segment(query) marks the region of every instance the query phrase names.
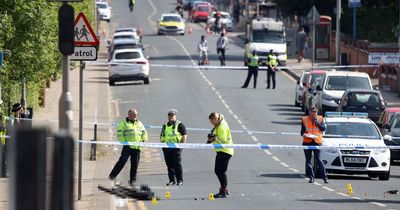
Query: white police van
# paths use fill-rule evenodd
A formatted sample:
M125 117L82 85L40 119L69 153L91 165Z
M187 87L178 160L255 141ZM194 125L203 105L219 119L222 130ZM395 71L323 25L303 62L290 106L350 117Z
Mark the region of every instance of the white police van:
M327 148L321 150L321 159L325 166L328 173L349 174L349 175L358 174L366 174L371 178L379 177L379 180L389 180L390 174L390 150L386 148L375 149L363 148L364 147L386 147L382 136L377 126L369 119L367 113L333 112L327 112L324 120L326 128L323 134L323 146L336 147L359 147L355 149Z

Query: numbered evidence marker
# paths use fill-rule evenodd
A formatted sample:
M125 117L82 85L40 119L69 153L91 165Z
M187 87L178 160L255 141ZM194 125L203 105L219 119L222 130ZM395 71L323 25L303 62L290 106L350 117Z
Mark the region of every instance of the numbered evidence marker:
M352 187L350 183L349 182L346 186L348 195L352 195L353 194L353 190Z

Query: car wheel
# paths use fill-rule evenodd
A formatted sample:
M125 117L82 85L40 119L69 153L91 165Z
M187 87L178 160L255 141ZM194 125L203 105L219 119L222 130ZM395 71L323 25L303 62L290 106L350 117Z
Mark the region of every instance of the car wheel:
M372 178L376 178L379 176L377 174L373 173L369 173L368 176L369 178L374 179Z
M179 34L182 36L183 36L186 34L184 33Z
M295 100L295 105L296 107L300 107L300 103L297 102L297 100Z
M115 85L115 81L114 81L110 79L109 80L109 85L111 86Z
M158 31L157 34L158 35L162 35L162 33Z
M379 180L384 181L388 181L390 177L390 169L387 173L383 173L379 175Z
M144 81L144 84L149 84L150 82L149 78L146 78L142 81Z

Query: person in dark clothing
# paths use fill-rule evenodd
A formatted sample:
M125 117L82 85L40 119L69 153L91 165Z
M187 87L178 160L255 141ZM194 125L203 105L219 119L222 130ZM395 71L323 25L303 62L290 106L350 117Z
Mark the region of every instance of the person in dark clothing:
M314 106L309 110L309 115L302 118L301 136L303 136L303 146L318 146L322 144L322 132L325 131L325 127L322 116L317 116L318 109ZM324 179L324 183L328 183L327 176L324 165L320 158L320 149L305 149L304 151L306 162L306 175L310 178L309 183L314 183L315 173L313 169L313 165L311 162L312 157L312 153L314 153L314 159L315 159L322 178Z
M163 125L160 136L161 143L185 143L187 138L187 134L186 129L183 123L182 123L176 119L177 109L170 109L168 112L168 122ZM169 183L168 181L167 186L174 185L178 185L178 186L183 184L183 171L181 161L181 155L182 149L178 148L163 148L164 156L168 171Z

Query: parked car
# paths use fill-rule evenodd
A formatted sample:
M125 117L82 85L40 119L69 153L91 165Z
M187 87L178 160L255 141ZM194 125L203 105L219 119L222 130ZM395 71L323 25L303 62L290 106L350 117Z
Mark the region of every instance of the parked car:
M300 78L297 82L297 84L295 90L295 106L300 107L303 101L303 98L302 100L304 90L307 89L307 83L309 76L310 72L308 71L303 71L301 75L300 74Z
M130 32L137 33L137 28L135 27L125 27L123 28L117 28L114 30L114 34L120 32Z
M384 126L386 131L385 140L385 144L388 146L400 146L400 113L396 113L392 118L389 123ZM390 149L391 153L391 160L392 162L398 160L400 160L400 149Z
M304 99L302 107L304 107L303 110L307 116L309 114L309 110L310 110L312 106L315 106L315 103L313 103L313 98L315 98L317 93L316 89L318 86L322 86L323 78L319 77L321 78L316 78L316 79L313 84L312 84L310 88L306 89L306 90L303 97L304 97ZM322 111L318 112L321 113L321 112Z
M308 76L304 79L306 79L303 83L303 88L301 91L300 95L298 97L299 100L301 100L300 103L303 111L307 110L306 109L306 100L307 96L306 95L308 91L312 91L310 90L309 90L318 78L320 80L324 75L326 71L324 70L312 70L310 71L306 71L308 72Z
M332 72L327 72L323 80L321 85L316 86L316 93L312 99L312 104L317 106L323 115L327 111L336 111L340 100L346 90L351 89L362 89L371 90L373 89L371 81L369 75L365 73L359 72L337 71L330 71Z
M120 49L115 51L109 65L109 85L114 85L118 81L128 81L143 80L145 85L150 83L149 76L149 66L148 57L144 55L142 49Z
M190 5L191 4L192 4L192 8L194 3L200 1L198 0L183 0L183 8L184 10L188 10ZM202 2L206 2L211 3L211 0L202 0Z
M191 15L191 21L196 22L194 23L201 21L207 22L209 14L211 13L211 8L210 4L197 4L193 9L190 15Z
M376 123L380 130L383 135L387 134L386 130L384 129L385 125L388 125L391 120L396 113L400 112L400 107L389 107L391 108L387 108L384 110Z
M366 113L351 113L327 112L325 117L326 129L323 134L323 146L336 147L344 146L351 147L363 146L364 147L386 147L384 140L388 137L382 137L376 124L369 119L368 118ZM389 180L390 176L390 157L391 155L389 149L347 149L333 148L331 149L321 150L321 159L328 173L343 174L353 175L354 174L366 174L371 178L377 177L381 180Z
M139 42L133 39L116 39L109 45L108 50L109 56L109 60L111 60L113 56L115 50L124 49L140 49L144 50L142 43Z
M157 22L157 33L158 35L167 34L177 34L184 35L185 33L185 23L181 16L178 14L162 14L160 19Z
M220 20L223 27L228 31L233 31L233 19L229 13L228 12L218 11L221 15L221 19ZM217 11L212 12L208 18L208 24L212 30L213 28L214 30L215 21L215 17L213 16L217 13L216 12Z
M374 90L370 90L348 89L343 95L339 103L337 111L340 112L361 112L368 113L368 116L372 121L377 122L380 116L383 112L385 108L385 104L379 91Z
M132 39L138 42L140 42L140 38L137 34L136 32L118 32L113 35L113 41L119 39Z
M97 9L99 14L100 20L104 20L108 22L110 22L111 16L111 9L112 9L106 1L103 2L97 1L96 4Z

